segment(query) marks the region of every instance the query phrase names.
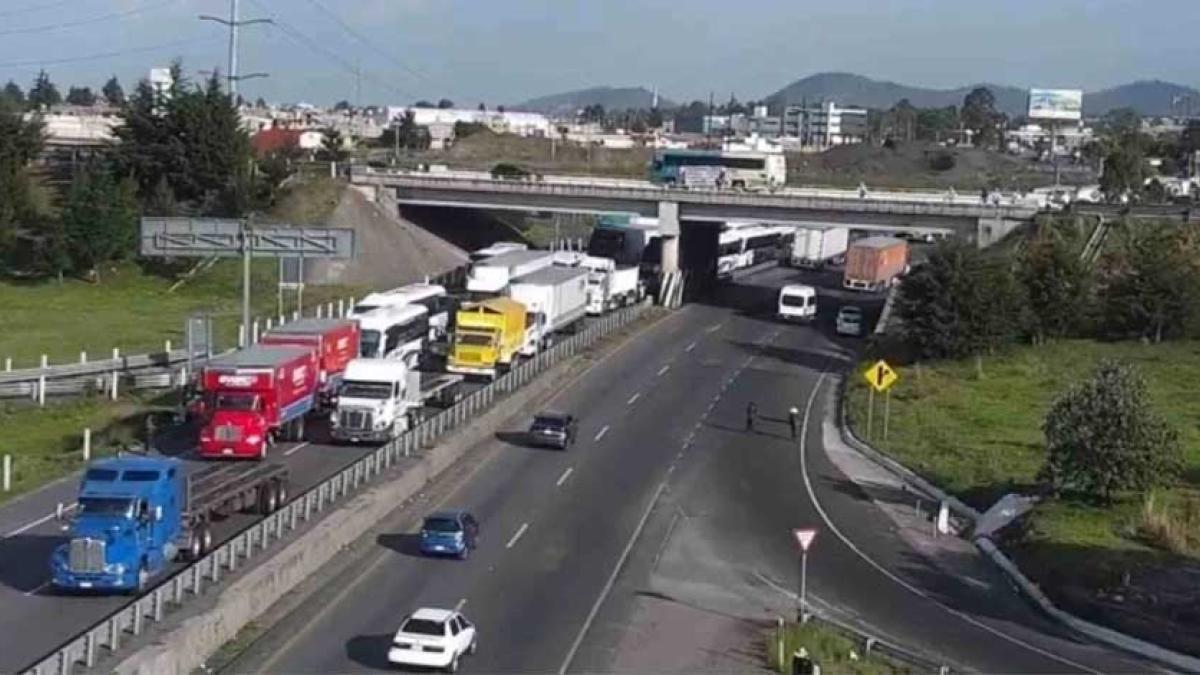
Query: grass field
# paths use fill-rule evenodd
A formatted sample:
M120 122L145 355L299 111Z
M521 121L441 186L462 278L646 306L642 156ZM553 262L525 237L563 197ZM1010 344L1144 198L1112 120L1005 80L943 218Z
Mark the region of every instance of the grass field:
M1144 345L1137 343L1100 343L1082 340L1061 342L1040 347L1020 347L981 361L947 362L902 368L900 382L893 388L888 440L879 437L883 400L877 397L873 444L982 511L1007 492L1032 492L1044 455L1041 424L1053 398L1087 374L1104 358L1116 358L1139 366L1146 380L1153 407L1182 435L1186 466L1179 484L1155 492L1153 502L1142 495L1125 495L1108 508L1070 500L1043 502L1034 508L1017 543L1035 578L1053 569L1070 569L1077 578L1099 584L1133 564L1153 564L1174 555L1200 557L1200 500L1200 408L1194 395L1194 379L1200 376L1200 341ZM866 438L867 394L865 380L856 374L849 385L848 416L857 433Z
M768 667L775 672L790 673L792 655L802 648L806 650L810 658L819 665L823 673L855 675L896 675L913 671L872 655L870 659L863 659L863 645L854 641L841 632L816 621L811 621L803 625L792 623L784 626L784 664L779 661L779 630L772 631L765 643L767 654ZM860 658L856 661L850 657L852 651Z

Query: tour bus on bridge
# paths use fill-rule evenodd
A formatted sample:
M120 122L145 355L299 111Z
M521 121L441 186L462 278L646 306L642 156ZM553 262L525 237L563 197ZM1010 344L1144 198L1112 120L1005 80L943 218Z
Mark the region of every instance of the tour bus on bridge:
M688 149L667 149L656 152L650 170L650 181L659 184L684 187L728 188L748 190L772 189L783 186L786 181L786 162L783 154L776 152L706 150Z

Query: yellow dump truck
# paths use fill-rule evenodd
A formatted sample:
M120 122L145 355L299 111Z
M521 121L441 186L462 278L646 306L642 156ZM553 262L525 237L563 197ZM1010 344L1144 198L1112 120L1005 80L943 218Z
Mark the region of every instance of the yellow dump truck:
M453 346L449 357L447 369L451 372L467 375L481 375L494 379L499 371L509 366L517 356L526 339L526 309L523 304L506 297L498 297L464 305L457 311Z

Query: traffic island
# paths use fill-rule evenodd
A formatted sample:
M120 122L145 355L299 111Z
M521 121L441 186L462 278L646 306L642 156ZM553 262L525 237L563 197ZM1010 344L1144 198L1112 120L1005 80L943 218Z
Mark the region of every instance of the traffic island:
M864 641L852 633L813 617L803 624L792 622L780 622L764 639L768 669L778 673L812 675L823 673L830 675L898 675L925 671L914 666L907 665L886 655L887 646L873 641Z

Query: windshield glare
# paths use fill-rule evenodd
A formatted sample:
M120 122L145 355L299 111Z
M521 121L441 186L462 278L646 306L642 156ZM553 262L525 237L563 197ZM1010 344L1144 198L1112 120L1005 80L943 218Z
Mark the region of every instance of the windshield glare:
M133 501L127 498L112 498L88 497L78 499L78 514L85 516L111 516L131 518Z
M344 381L340 390L339 395L346 398L387 399L391 396L392 386L390 383L365 382L357 381Z

